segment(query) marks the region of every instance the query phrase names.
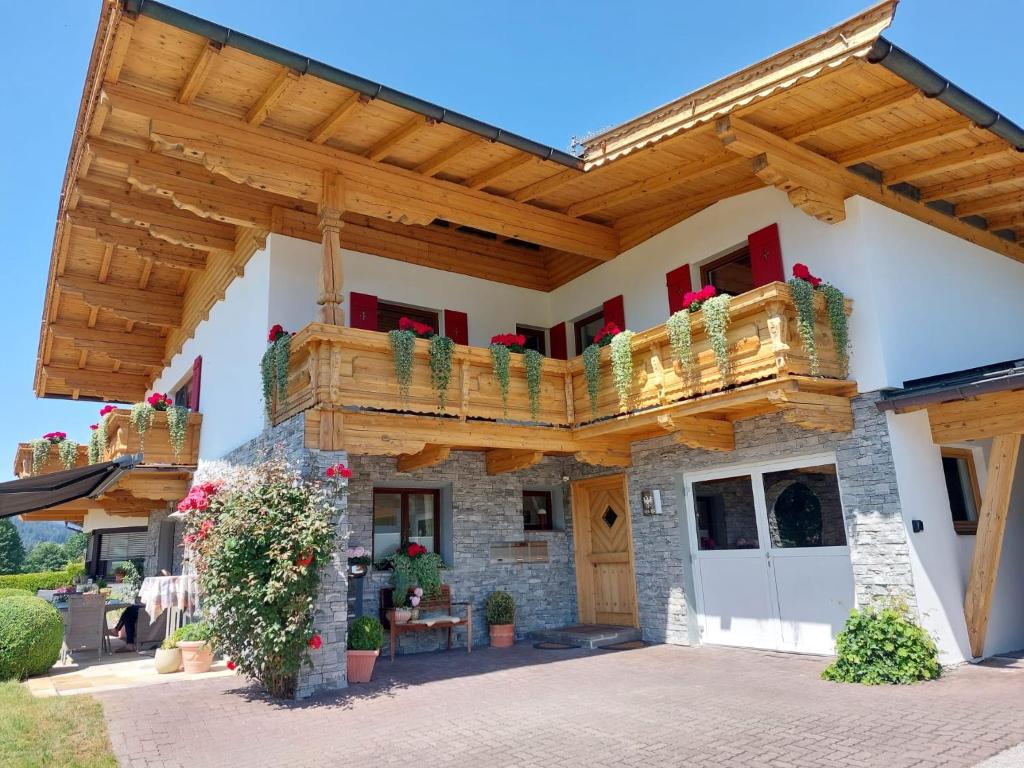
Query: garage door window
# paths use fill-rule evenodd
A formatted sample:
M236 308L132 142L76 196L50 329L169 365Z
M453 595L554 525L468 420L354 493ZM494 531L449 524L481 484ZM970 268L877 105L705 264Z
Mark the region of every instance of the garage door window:
M771 546L777 548L801 548L846 545L846 536L835 465L821 465L762 474Z
M752 480L750 475L737 476L697 482L693 483L693 492L696 506L699 550L755 549L759 546Z

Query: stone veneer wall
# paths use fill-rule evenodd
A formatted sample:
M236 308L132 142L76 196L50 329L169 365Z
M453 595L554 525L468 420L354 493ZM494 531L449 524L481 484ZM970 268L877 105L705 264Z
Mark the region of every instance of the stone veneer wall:
M885 417L876 409L877 392L858 396L853 402L854 431L836 434L803 429L786 423L777 413L735 423L736 449L731 452L710 452L683 447L667 436L632 445L632 467L626 470L629 488L640 622L646 641L689 644L684 564L690 560L683 547L676 482L684 472L835 451L858 603L862 606L877 598L896 597L916 610L909 552ZM663 515L641 516L640 492L647 488L661 491ZM607 473L612 470L567 461L567 472L573 479Z
M349 530L346 508L346 498L343 492L335 498L336 551L330 563L320 565L321 583L314 616L315 627L323 639L321 648L311 652L312 667L300 672L295 698L305 698L321 691L346 687L346 653L348 608L346 551ZM300 414L283 423L267 430L259 437L228 453L223 459L230 463L246 465L255 463L278 451L306 477L320 479L329 465L348 461L344 451L330 452L308 449L304 445L304 414Z
M452 556L442 580L451 587L452 601L472 603L474 644L487 643L488 631L483 612L484 598L494 590L508 591L516 601L516 633L521 639L531 630L563 626L577 622L576 589L568 489L565 493L565 531L523 531L522 489L553 488L561 487L566 460L550 456L535 466L518 472L491 476L486 473L483 452L453 452L448 460L438 465L409 473L398 473L394 457L352 456L349 506L350 546L372 547L373 486L449 487L453 525L448 532L442 529L442 539L450 538ZM490 545L527 539L548 541L549 563L490 563ZM443 648L448 634L440 630L400 635L398 653L415 652ZM377 616L379 608L379 589L390 586L390 572L371 572L364 581L364 613ZM465 644L464 628L458 628L453 643Z

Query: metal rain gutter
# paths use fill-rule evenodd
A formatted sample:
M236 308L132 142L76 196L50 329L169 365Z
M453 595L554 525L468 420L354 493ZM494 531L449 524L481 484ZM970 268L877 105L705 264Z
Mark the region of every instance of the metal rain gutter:
M583 161L570 153L553 148L356 75L306 57L259 39L206 20L154 0L122 0L125 12L144 16L206 38L221 45L230 46L305 74L311 75L360 93L371 99L377 99L420 114L439 123L444 123L478 135L484 138L574 169L583 170Z
M880 35L868 53L867 59L870 63L879 64L909 83L917 87L929 98L934 98L968 118L980 127L988 130L1012 145L1020 152L1024 152L1024 130L1015 123L939 74L919 60Z

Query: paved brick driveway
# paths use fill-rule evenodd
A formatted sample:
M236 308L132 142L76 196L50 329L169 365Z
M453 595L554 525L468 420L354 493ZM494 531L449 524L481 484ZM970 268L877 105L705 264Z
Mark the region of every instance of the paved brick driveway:
M968 766L1024 740L1024 665L958 668L936 683L901 688L846 686L819 681L822 659L720 649L659 646L624 652L542 651L524 645L508 651L455 652L412 656L378 663L375 683L352 687L344 694L296 704L265 701L237 679L226 678L100 694L110 723L113 745L124 766L151 768L222 766L432 766L537 766L542 768L648 766L885 766Z

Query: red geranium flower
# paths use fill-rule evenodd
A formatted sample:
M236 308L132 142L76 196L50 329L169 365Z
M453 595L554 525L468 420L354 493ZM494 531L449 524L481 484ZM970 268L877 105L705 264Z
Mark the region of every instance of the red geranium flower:
M305 550L295 561L295 565L299 567L307 567L313 563L314 556L311 550Z
M97 430L98 428L98 424L94 424L90 425L90 430Z
M227 669L230 670L234 670L236 669L236 665L233 661L229 660L228 660L226 664Z
M289 335L283 328L281 324L275 324L270 329L268 333L268 343L272 343L283 336Z
M609 321L600 329L594 338L594 343L602 346L610 342L613 337L622 332L614 322Z
M332 465L327 468L325 473L328 478L351 478L352 474L352 470L342 463L337 463L339 464Z
M812 287L817 287L821 284L822 280L811 273L806 265L802 263L796 263L793 267L793 276L811 283Z
M315 650L321 648L322 644L322 640L320 635L316 633L308 642L308 646Z
M717 295L717 289L712 285L708 285L701 288L701 290L696 292L688 292L684 294L683 303L683 307L695 311L698 309L703 302Z
M109 413L117 409L114 407L116 406L109 404L103 406L99 412L100 417L104 417Z
M412 331L417 337L424 338L428 338L434 334L434 329L430 326L413 320L407 317L402 317L399 321L399 330L406 331Z
M406 549L406 555L411 558L418 557L428 552L426 548L418 543L413 542L408 545Z

